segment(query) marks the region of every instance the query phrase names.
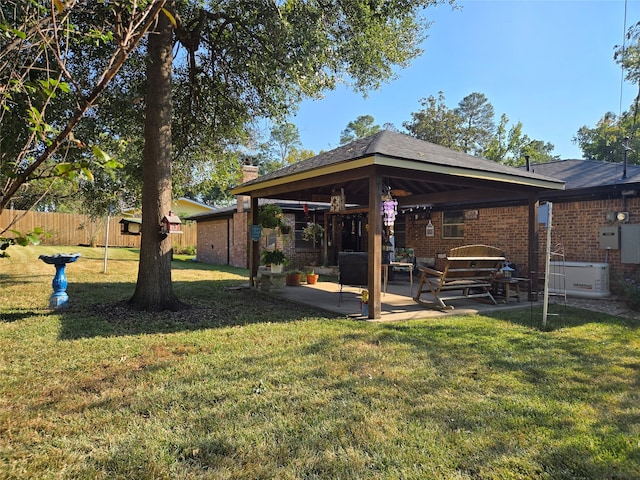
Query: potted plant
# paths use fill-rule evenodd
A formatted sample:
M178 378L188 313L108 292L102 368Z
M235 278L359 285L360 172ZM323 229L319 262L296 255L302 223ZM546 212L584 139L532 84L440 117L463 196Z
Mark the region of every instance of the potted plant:
M302 236L303 240L312 242L314 246L321 240L324 233L324 229L321 225L314 222L308 222L304 228L302 232Z
M313 269L306 273L307 284L316 284L317 280L318 282L319 275L315 273L315 272Z
M258 222L263 228L278 229L286 225L284 222L284 215L282 209L278 205L274 204L266 204L259 207L258 212Z
M286 259L285 255L283 251L278 249L271 250L264 250L262 253L262 258L265 265L271 265L271 272L278 273L282 272L283 265L286 263Z
M286 272L286 276L285 281L287 286L300 286L301 284L301 280L302 272L299 270L294 270L289 270Z

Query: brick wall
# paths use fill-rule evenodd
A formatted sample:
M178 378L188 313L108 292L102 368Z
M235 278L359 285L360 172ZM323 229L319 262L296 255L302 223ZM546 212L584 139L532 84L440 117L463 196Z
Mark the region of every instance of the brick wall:
M416 257L438 258L438 254L446 254L451 248L468 244L485 244L495 246L503 250L508 260L519 266L519 275L525 275L529 271L528 260L528 206L479 209L477 219L465 219L465 239L442 239L442 212L432 212L431 221L435 228L435 237L426 237L425 232L428 221L424 216L416 219L410 213L406 222L406 248L414 248ZM630 223L640 223L640 198L629 198L624 206L621 198L607 200L599 200L552 204L553 222L552 250L559 243L564 245L565 261L596 262L608 262L612 272L625 273L640 271L640 265L621 265L620 260L620 250L600 250L599 227L618 224L605 221L607 211L628 211L630 215ZM543 262L546 249L546 227L540 224L539 233L539 259ZM538 268L542 271L542 263Z
M621 263L620 250L606 250L600 248L599 228L603 226L618 225L618 223L611 223L606 221L606 212L628 211L630 215L629 223L640 224L640 198L631 198L625 201L620 198L606 200L598 200L569 203L553 203L553 231L552 243L556 240L561 241L564 246L566 261L573 261L608 262L612 272L625 273L638 271L639 265ZM541 228L540 235L540 251L544 253L546 246L546 229Z
M442 212L432 212L431 221L434 226L435 233L434 237L426 237L426 227L429 221L425 218L413 219L408 217L407 224L406 248L414 248L416 257L424 257L437 259L439 255L445 255L451 248L471 244L484 244L494 246L503 250L509 260L519 266L526 268L528 261L528 228L527 217L528 207L515 207L480 209L477 218L471 219L465 219L464 225L465 235L463 239L442 238Z
M211 220L198 222L198 232L197 255L198 261L215 264L227 264L228 260L227 251L228 251L227 232L230 220L226 219Z
M406 220L406 248L414 248L416 257L438 258L438 254L445 254L452 248L468 244L485 244L495 246L503 250L508 260L516 264L520 275L526 275L529 270L528 261L528 206L478 209L477 218L465 219L465 239L442 239L442 212L433 212L431 218L435 231L435 237L426 237L425 231L428 221L423 213L418 219L409 213ZM625 273L640 271L640 265L622 265L620 261L620 250L600 250L599 227L613 224L606 221L607 211L629 211L631 223L640 223L640 198L629 198L624 205L622 198L613 199L553 204L553 248L560 242L564 247L566 261L608 262L612 272ZM198 259L204 262L218 264L228 264L243 268L248 268L247 248L248 242L248 213L235 213L233 218L198 222ZM318 250L296 250L293 238L283 238L278 236L277 247L282 249L289 260L289 268L299 268L319 262L320 254ZM546 247L546 227L539 225L539 271L543 271L542 264ZM295 216L288 213L284 219L293 229ZM230 242L226 241L230 233Z
M207 263L223 265L229 265L241 268L248 268L248 257L247 253L248 237L248 216L246 212L234 213L233 218L228 218L208 220L202 220L198 222L198 235L197 256L198 260Z
M248 232L249 216L248 212L242 212L238 213L235 213L233 219L233 225L231 231L230 261L230 265L241 268L248 268L248 241L249 243Z

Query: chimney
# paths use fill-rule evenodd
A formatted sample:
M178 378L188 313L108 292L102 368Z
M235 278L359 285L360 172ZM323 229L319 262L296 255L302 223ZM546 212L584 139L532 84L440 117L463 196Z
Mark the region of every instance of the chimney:
M242 170L242 184L254 180L258 178L258 166L248 165L243 165ZM245 207L245 202L248 203L250 202L250 197L246 195L236 195L237 208L237 212L240 213L244 211Z
M526 170L527 172L530 171L530 157L529 155L525 155L526 166Z

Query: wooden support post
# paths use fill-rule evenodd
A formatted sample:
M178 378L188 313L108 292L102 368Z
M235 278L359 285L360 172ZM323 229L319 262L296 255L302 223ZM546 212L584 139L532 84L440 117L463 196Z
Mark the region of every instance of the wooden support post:
M381 316L381 277L382 269L381 265L382 257L382 217L380 213L381 206L382 176L373 170L369 178L368 243L368 252L369 250L368 262L369 309L368 314L370 319L379 319Z
M260 263L260 248L259 241L254 241L249 237L248 241L249 245L249 260L250 282L251 286L256 286L255 281L258 271L258 267ZM250 231L250 225L258 225L258 198L251 196L251 210L249 218L249 222L248 231Z

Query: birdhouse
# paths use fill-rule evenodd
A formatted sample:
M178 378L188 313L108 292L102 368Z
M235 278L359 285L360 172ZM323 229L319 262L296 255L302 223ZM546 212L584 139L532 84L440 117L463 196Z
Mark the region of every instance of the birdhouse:
M501 269L501 272L504 278L510 279L515 271L509 264L510 263L506 263Z
M161 232L163 234L179 234L183 233L181 229L181 221L179 217L175 215L170 210L169 214L162 219Z
M142 219L138 218L124 218L120 220L120 233L123 235L141 235L141 227Z

